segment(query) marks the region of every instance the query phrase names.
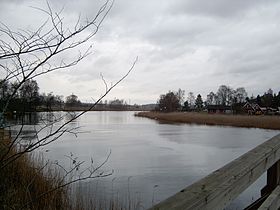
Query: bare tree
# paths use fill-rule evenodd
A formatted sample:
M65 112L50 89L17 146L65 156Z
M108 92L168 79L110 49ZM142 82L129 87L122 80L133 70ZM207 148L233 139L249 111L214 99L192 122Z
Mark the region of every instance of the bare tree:
M180 88L179 88L176 94L177 94L179 100L179 104L182 106L183 106L185 93L185 90L183 90Z
M1 128L8 128L3 124L5 114L10 102L23 87L30 81L40 76L76 65L86 57L90 55L91 46L83 51L79 51L79 47L83 45L96 35L104 19L113 6L113 1L107 0L99 9L93 18L82 21L78 18L76 24L71 28L65 27L62 15L62 10L55 13L49 3L47 3L47 9L38 9L47 16L47 20L43 23L34 31L26 30L13 31L11 28L3 23L0 23L0 66L1 74L0 86L3 91L6 87L7 81L11 81L15 84L9 95L5 96L5 103L2 104L0 116ZM73 114L65 121L65 116L54 117L52 121L42 120L40 126L34 127L35 132L32 140L25 142L23 147L21 135L25 127L24 121L17 125L17 132L11 141L6 145L4 150L0 154L0 171L23 155L34 151L55 141L67 132L77 136L77 128L69 126L73 121L95 107L110 91L126 78L133 68L137 60L137 57L126 73L116 82L108 86L103 77L102 78L105 87L105 91L95 103L86 110L77 114ZM87 169L88 173L66 183L61 183L56 189L77 181L89 178L103 177L111 174L111 172L102 174L95 174L107 160L98 167L93 169ZM65 172L67 176L74 170L82 166L82 161L73 165L70 170ZM63 57L65 53L75 55L72 59L67 59ZM17 148L21 144L21 150L13 150L13 148Z
M211 91L207 96L207 102L206 100L207 105L215 105L217 103L215 99L216 99L216 94L215 93Z
M193 109L195 104L195 97L193 92L189 92L188 95L188 100L190 108Z
M221 105L232 105L232 104L234 98L234 93L233 95L234 91L233 90L230 86L222 85L218 88L217 94L216 94L218 99L218 103Z
M234 92L236 103L241 103L245 102L247 97L248 97L248 95L244 87L241 87L237 88Z

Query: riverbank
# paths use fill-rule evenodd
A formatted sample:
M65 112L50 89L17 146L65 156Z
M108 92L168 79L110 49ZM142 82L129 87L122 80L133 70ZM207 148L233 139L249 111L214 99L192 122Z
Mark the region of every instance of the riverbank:
M257 128L277 130L280 130L280 116L258 116L238 115L234 115L212 114L203 113L187 112L175 112L171 113L149 112L140 112L134 115L136 116L149 118L164 122L173 123L179 123L196 124L209 125L232 126L236 127Z
M11 141L10 133L8 131L1 129L0 134L1 145L0 146L0 154L1 160L0 177L1 181L0 186L0 209L47 209L45 210L54 209L70 209L70 200L67 194L67 188L63 188L53 191L59 183L63 181L59 173L44 163L42 157L24 154L12 162L5 166L7 159L15 155L15 147L11 148L10 152L7 151L7 145L9 145Z
M100 199L99 200L93 197L85 196L83 192L78 190L73 191L72 186L67 184L71 182L72 178L68 179L69 172L64 173L55 165L48 161L45 161L43 156L37 154L25 153L15 160L6 165L8 159L17 154L15 146L9 149L11 141L11 136L9 131L0 128L0 192L0 209L7 210L15 209L30 210L100 210L98 209L123 210L128 209L130 210L137 209L137 203L133 201L125 203L117 198L108 195L108 198Z

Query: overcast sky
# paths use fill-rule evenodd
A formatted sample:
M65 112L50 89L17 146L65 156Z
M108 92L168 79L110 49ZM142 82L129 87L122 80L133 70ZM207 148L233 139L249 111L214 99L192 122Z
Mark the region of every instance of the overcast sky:
M115 0L113 7L103 23L97 35L91 39L88 45L93 45L92 54L72 69L54 72L37 79L41 92L51 92L66 96L72 93L77 94L82 101L90 101L97 98L105 88L100 77L101 72L109 85L117 80L130 68L137 55L139 59L131 74L117 87L110 94L107 98L108 100L116 98L124 99L131 103L155 103L160 94L180 88L188 92L192 91L196 95L200 93L204 99L210 91L216 92L219 86L223 84L228 85L235 89L239 87L245 87L249 95L262 94L270 88L276 92L280 91L280 1L273 0L156 0ZM32 7L46 8L46 1L14 0L0 0L0 21L9 26L14 30L21 28L33 29L38 24L43 23L46 17L40 12ZM83 17L92 17L103 1L97 0L49 0L51 6L56 10L64 7L63 16L65 22L74 22L80 13Z

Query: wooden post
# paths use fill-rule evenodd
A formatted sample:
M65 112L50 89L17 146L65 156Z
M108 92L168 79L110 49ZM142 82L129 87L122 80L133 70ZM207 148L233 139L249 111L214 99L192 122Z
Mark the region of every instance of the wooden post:
M270 167L267 171L267 184L261 191L261 196L264 196L271 193L280 183L280 161L278 160L277 162Z
M258 209L259 210L278 210L280 206L280 186L278 186L274 189L276 190L273 190L269 196Z
M277 186L279 185L280 181L280 160L279 160L271 166L267 171L267 185L262 189L261 190L261 197L255 201L243 210L257 210L265 201Z

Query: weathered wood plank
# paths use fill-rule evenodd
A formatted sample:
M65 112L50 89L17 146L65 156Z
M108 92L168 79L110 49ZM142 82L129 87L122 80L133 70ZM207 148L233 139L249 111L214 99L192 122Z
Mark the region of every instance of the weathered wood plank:
M269 196L260 207L258 210L278 210L280 206L280 186L277 186L272 192Z
M190 210L199 209L211 210L214 209L223 209L242 192L254 182L276 162L280 159L280 134L279 134L233 161L221 168L215 171L206 177L186 188L176 194L151 208L151 210L169 210L173 209L175 210L192 209Z

